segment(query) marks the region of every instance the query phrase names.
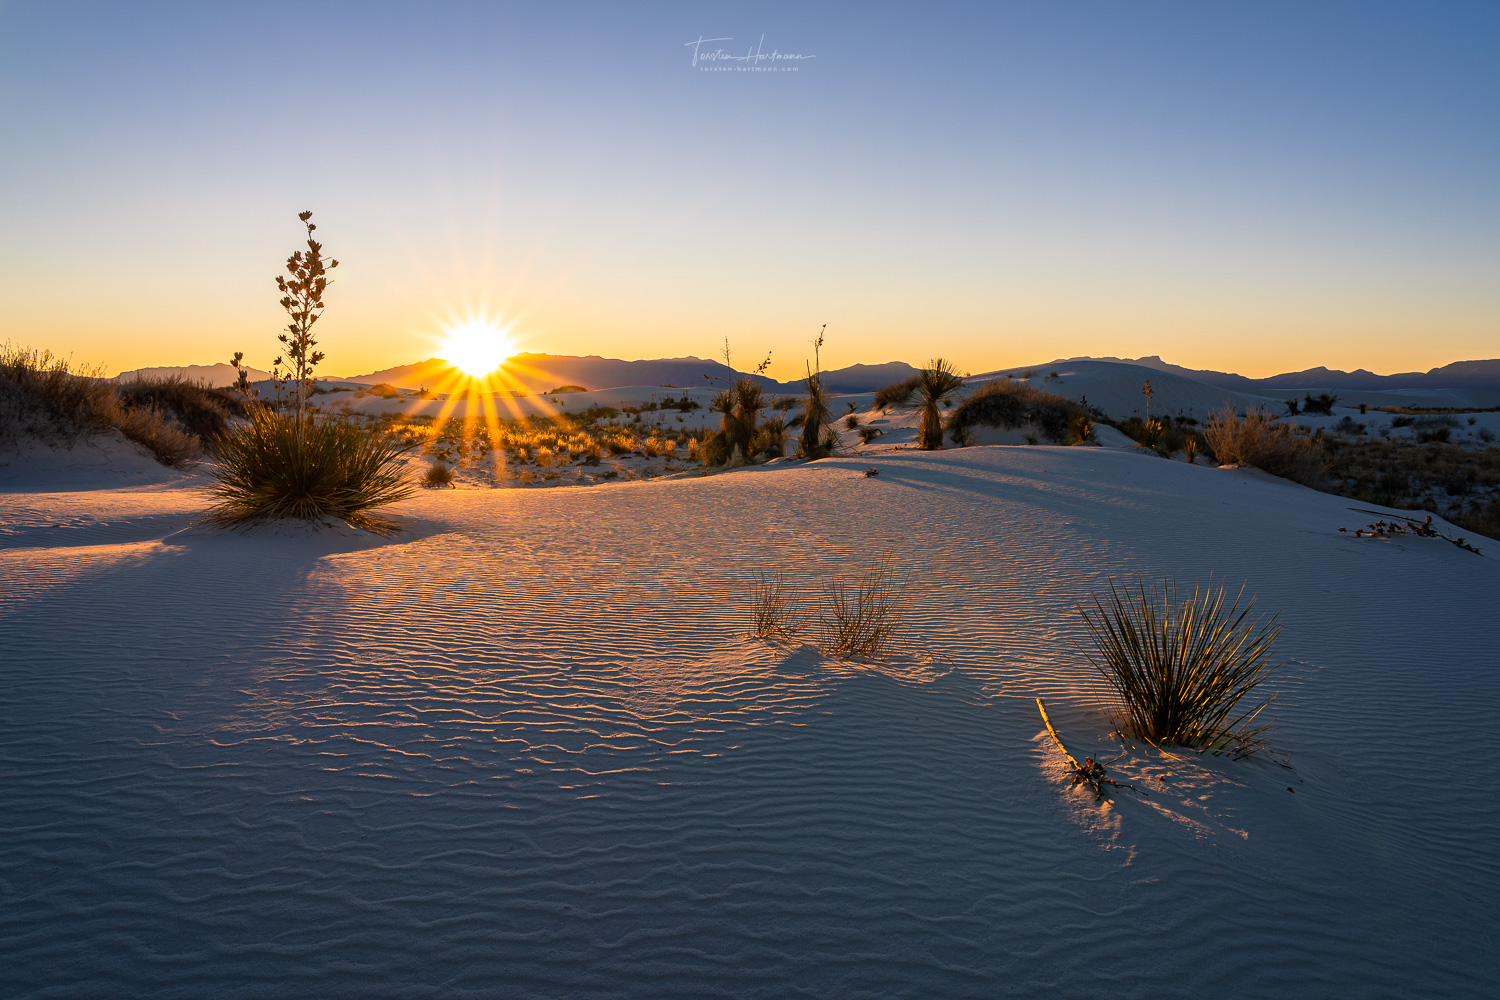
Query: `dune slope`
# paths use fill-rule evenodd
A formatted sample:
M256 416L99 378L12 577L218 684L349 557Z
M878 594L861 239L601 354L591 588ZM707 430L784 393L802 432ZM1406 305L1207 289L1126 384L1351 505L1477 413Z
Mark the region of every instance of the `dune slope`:
M1479 557L1431 540L1357 541L1336 529L1368 522L1343 500L1252 473L1202 468L1105 448L991 448L880 455L878 477L860 476L867 460L747 469L704 478L539 491L482 490L422 494L396 508L411 530L392 540L345 533L214 535L190 527L202 504L187 487L0 494L0 767L7 793L0 824L0 943L9 995L679 997L891 996L1484 995L1492 983L1500 862L1492 842L1500 812L1483 764L1496 756L1498 544ZM1138 747L1113 767L1149 791L1098 804L1068 782L1031 699L1043 695L1075 753L1118 754L1096 702L1076 606L1109 578L1206 580L1210 573L1259 593L1261 607L1283 613L1273 758L1172 760ZM883 665L836 662L809 645L747 639L746 579L755 569L784 570L811 602L827 581L856 575L884 552L909 579L910 621L899 653Z

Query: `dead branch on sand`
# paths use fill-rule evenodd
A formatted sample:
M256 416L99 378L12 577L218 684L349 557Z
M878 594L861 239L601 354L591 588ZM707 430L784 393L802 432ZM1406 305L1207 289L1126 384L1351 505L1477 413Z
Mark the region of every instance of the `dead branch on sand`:
M1038 697L1036 701L1043 721L1047 729L1070 763L1074 783L1084 782L1090 785L1096 792L1096 802L1104 797L1103 785L1108 784L1118 788L1128 788L1143 795L1148 794L1132 784L1118 782L1106 776L1105 766L1091 757L1085 757L1082 764L1069 752L1050 721L1042 699ZM1105 763L1112 763L1118 756Z

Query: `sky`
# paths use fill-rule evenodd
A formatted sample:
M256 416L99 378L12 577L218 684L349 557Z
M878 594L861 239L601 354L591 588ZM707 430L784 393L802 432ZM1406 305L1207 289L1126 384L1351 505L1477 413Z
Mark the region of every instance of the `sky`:
M310 208L327 251L341 261L318 330L328 375L355 375L433 356L447 327L476 319L504 325L519 350L628 358L715 356L728 339L737 368L771 355L771 376L800 377L824 323L823 367L947 356L972 373L1078 355L1142 356L1256 376L1316 366L1407 372L1500 352L1500 3L1092 2L877 5L872 4L98 3L0 1L0 339L109 370L224 361L233 350L268 368L283 320L274 279L302 237L296 214Z

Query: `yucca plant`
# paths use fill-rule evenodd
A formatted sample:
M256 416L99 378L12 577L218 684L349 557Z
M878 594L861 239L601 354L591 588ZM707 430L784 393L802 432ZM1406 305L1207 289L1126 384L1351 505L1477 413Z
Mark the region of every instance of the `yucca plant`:
M415 489L396 459L412 446L381 429L367 428L348 417L315 421L257 406L252 408L247 424L220 440L208 492L217 501L209 512L210 521L229 526L247 526L254 522L279 519L318 520L331 517L377 533L391 533L398 525L369 511L409 496Z
M919 408L922 413L918 436L919 447L926 449L938 449L942 447L943 434L941 411L953 395L964 387L964 377L958 374L956 368L944 359L935 358L928 367L918 371L914 402L907 404Z
M1164 582L1158 595L1138 579L1135 590L1121 593L1111 581L1108 602L1094 598L1094 610L1080 609L1098 655L1089 658L1118 698L1118 718L1122 729L1153 744L1170 743L1200 751L1248 753L1258 746L1269 725L1255 723L1270 699L1240 707L1277 667L1271 660L1272 646L1280 631L1275 618L1250 620L1254 597L1242 607L1243 589L1230 601L1225 586L1194 587L1191 596L1179 595L1174 581Z
M1069 419L1069 444L1097 443L1096 426L1082 410L1072 414Z
M802 417L800 451L805 458L820 458L827 454L822 437L822 428L830 416L826 395L820 374L810 370L804 383L806 395Z

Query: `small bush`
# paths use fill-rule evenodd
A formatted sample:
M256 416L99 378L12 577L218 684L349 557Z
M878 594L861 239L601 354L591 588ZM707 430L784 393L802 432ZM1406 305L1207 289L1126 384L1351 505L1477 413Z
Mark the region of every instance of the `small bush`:
M882 434L882 429L870 426L862 426L858 431L861 443L868 444L875 438Z
M798 630L792 618L792 605L787 592L784 573L769 574L763 571L757 571L752 582L751 603L752 622L751 635L763 639L780 639Z
M1327 461L1321 441L1298 433L1294 425L1278 423L1276 418L1263 409L1251 408L1242 421L1231 408L1227 407L1209 419L1204 435L1209 447L1220 464L1249 465L1308 486L1316 486L1323 481Z
M1272 645L1280 630L1274 615L1269 621L1249 620L1254 598L1240 609L1242 593L1228 602L1226 588L1209 586L1180 596L1174 583L1164 583L1159 593L1149 593L1138 579L1136 590L1121 594L1111 582L1108 603L1094 599L1094 611L1080 609L1095 649L1089 659L1115 694L1121 729L1152 743L1171 743L1198 750L1248 752L1258 746L1269 725L1253 725L1270 700L1262 700L1240 711L1239 707L1276 668L1271 661Z
M368 429L346 417L315 421L258 407L252 409L248 424L222 439L211 473L214 483L208 490L217 501L208 515L212 522L237 527L263 520L339 518L354 526L383 534L396 530L395 522L370 514L371 509L402 500L415 489L395 460L409 447L383 430Z
M566 384L555 388L545 395L567 393L589 392L587 388L580 385L572 384Z
M214 389L179 375L162 377L146 377L116 385L116 393L127 408L152 408L173 420L183 429L208 444L223 434L231 418L247 416L245 397L228 390Z
M875 658L888 651L897 635L904 583L893 578L888 559L876 564L853 586L835 582L827 590L824 618L825 634L822 648L825 653L843 658Z
M850 414L845 417L845 425L847 430L857 430L860 426L860 422L857 416Z
M1196 438L1190 438L1185 442L1183 450L1185 460L1190 464L1195 464L1199 453L1199 446Z
M116 426L125 437L146 449L162 464L171 467L179 466L200 454L200 442L197 437L181 429L165 418L153 406L119 411L115 418Z
M906 405L915 395L921 380L920 375L913 375L908 379L888 385L876 392L873 399L872 409L887 410L893 407Z
M422 481L423 486L430 489L449 487L453 484L454 478L452 470L441 460L429 467Z
M102 373L95 369L73 370L69 362L48 352L21 348L7 343L0 346L0 441L11 444L22 436L32 436L70 447L89 435L106 431L115 425L118 406L112 386L100 377Z
M1326 415L1332 415L1332 410L1339 397L1325 393L1320 393L1316 398L1306 393L1303 402L1303 409L1305 413L1312 414L1316 413Z
M949 431L968 430L979 425L1008 429L1014 429L1030 425L1054 443L1061 444L1066 441L1073 415L1085 412L1080 405L1065 397L1015 382L997 379L986 384L956 407L949 419Z

